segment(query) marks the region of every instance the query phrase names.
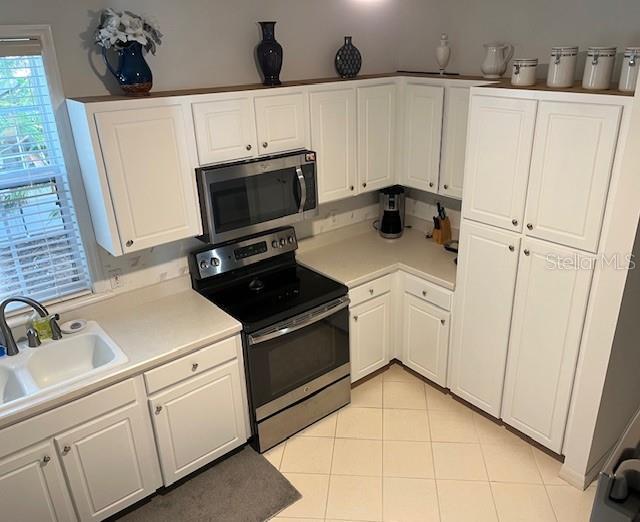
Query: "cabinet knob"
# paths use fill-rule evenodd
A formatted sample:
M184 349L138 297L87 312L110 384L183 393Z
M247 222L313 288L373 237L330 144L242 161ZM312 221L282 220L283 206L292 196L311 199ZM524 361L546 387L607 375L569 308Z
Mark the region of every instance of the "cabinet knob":
M69 445L65 445L63 448L62 452L64 456L65 455L67 454L71 451L71 447Z
M163 407L161 405L157 405L155 409L155 413L156 415L160 414L161 410L162 412Z
M526 226L528 230L532 230L533 229L533 225L532 223L528 223Z
M134 243L133 240L129 240L126 242L126 246L129 247L133 246Z
M199 365L198 363L193 363L191 368L192 372L194 372L198 369Z
M263 142L262 145L262 147L266 149L268 146L268 142Z
M448 188L448 184L444 184L443 187L446 191Z
M433 182L429 182L428 186L431 187L435 186L434 185L434 183Z
M369 289L369 292L372 296L374 292L374 289Z
M247 145L246 146L246 150L248 151L252 150L252 146L253 145L249 144Z
M515 249L514 245L509 245L509 247L508 247L511 252L513 252Z
M516 219L512 219L512 224L513 226L517 226L518 224L518 220Z
M427 290L423 290L422 293L423 297L426 297L428 293Z
M354 316L354 321L357 322L358 320L358 316Z
M49 455L45 455L42 460L43 464L46 464L51 461L51 457Z
M530 250L528 249L524 249L524 255L529 256L530 254Z
M363 184L362 182L362 186L366 188L367 184L365 181Z
M351 192L352 191L354 191L354 187L352 184L350 187Z
M445 319L441 319L441 321L440 319L441 325L445 325L446 322Z

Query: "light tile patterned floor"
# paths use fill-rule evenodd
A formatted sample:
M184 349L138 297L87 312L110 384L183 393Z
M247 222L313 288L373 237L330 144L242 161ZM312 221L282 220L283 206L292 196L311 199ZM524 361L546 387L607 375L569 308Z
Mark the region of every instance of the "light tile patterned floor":
M274 518L273 522L335 521L456 522L588 522L595 486L582 493L558 478L560 463L512 433L412 375L398 365L392 365L386 372L352 389L352 404L313 425L265 454L271 463L281 471L302 494L303 498Z

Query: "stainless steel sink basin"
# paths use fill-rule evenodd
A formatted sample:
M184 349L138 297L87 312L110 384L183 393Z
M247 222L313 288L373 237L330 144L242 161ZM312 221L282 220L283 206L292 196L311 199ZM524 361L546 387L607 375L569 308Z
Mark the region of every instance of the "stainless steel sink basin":
M0 406L24 398L47 392L86 378L128 361L126 356L97 323L90 321L86 329L81 332L63 336L62 340L52 341L45 341L38 348L28 348L24 342L19 344L20 354L13 356L0 358Z

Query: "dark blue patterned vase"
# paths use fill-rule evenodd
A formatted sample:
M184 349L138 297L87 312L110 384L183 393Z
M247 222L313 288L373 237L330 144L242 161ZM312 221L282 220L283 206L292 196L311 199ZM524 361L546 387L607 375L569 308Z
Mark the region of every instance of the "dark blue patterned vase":
M343 78L355 78L361 69L362 59L360 52L352 43L352 36L345 36L345 43L338 51L335 58L335 67L339 76Z
M117 51L119 56L118 66L115 70L108 61L105 48L102 48L103 56L105 62L110 72L115 76L118 81L120 86L125 93L135 95L145 95L152 89L152 73L143 55L143 50L142 45L138 42L131 42Z
M276 22L263 21L258 23L260 24L263 38L256 50L258 62L264 79L263 84L267 86L281 85L279 77L281 71L283 60L283 51L282 46L275 40L275 26Z

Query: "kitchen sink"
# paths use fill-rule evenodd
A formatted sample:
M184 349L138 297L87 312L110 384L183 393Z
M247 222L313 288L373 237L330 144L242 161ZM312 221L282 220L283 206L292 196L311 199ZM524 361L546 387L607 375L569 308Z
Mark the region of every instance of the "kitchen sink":
M88 321L86 330L64 336L59 340L46 340L38 348L30 348L24 343L19 343L19 355L0 358L0 406L19 399L42 393L101 372L127 361L127 357L103 330L94 321Z

